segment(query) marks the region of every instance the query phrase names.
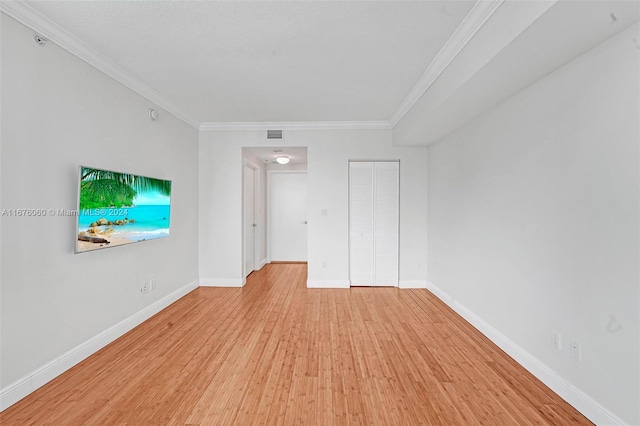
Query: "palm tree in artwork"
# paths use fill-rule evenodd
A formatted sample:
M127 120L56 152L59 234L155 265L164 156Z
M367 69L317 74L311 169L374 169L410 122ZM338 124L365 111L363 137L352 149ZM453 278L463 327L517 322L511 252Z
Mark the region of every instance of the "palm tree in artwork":
M81 167L80 200L80 209L113 206L131 206L134 198L138 192L156 191L164 195L170 195L171 189L171 181L152 178L130 174L85 167Z

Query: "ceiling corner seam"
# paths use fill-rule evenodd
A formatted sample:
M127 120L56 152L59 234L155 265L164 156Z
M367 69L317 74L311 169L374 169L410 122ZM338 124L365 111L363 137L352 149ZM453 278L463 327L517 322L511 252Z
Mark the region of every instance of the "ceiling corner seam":
M199 130L200 122L181 111L158 92L103 55L99 52L74 36L62 27L37 11L23 0L15 0L10 2L0 1L0 12L4 13L32 30L37 32L60 47L141 96L165 110L180 120L194 128Z
M485 24L498 9L502 5L505 0L478 0L451 36L440 50L403 100L389 120L391 127L395 127L436 80L440 75L459 54L475 35Z

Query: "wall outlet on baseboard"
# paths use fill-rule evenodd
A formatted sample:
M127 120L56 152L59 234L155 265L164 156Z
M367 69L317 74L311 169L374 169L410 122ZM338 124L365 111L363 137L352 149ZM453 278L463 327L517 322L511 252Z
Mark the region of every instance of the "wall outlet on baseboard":
M553 332L552 330L552 342L553 346L556 350L561 351L562 349L562 336L559 332L554 330Z
M148 281L147 283L146 281L142 283L140 289L140 294L144 294L148 293L149 289Z

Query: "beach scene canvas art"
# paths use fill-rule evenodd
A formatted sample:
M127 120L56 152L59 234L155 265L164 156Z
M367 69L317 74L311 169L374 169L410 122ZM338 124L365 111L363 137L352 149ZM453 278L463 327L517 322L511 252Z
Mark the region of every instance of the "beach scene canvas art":
M165 237L169 236L170 222L171 181L124 173L81 166L80 169L76 253Z

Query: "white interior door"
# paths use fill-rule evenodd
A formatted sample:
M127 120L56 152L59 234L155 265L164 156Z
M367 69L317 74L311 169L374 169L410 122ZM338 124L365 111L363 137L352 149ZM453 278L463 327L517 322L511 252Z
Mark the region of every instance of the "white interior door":
M374 167L372 162L351 162L349 176L350 187L349 192L349 226L350 238L349 242L350 254L350 281L352 286L372 286L375 276L374 261L375 257L374 246Z
M381 162L350 162L349 167L349 246L350 282L352 286L398 286L399 240L399 162L395 161Z
M375 196L374 219L375 226L374 231L375 238L374 251L375 275L374 286L398 286L399 274L399 162L375 162Z
M244 277L248 276L255 268L255 231L256 227L255 206L255 175L256 171L248 165L244 165L244 186L243 190L244 196Z
M272 261L307 261L307 172L270 172L269 211L269 220L270 232L269 236L270 246L270 257Z

